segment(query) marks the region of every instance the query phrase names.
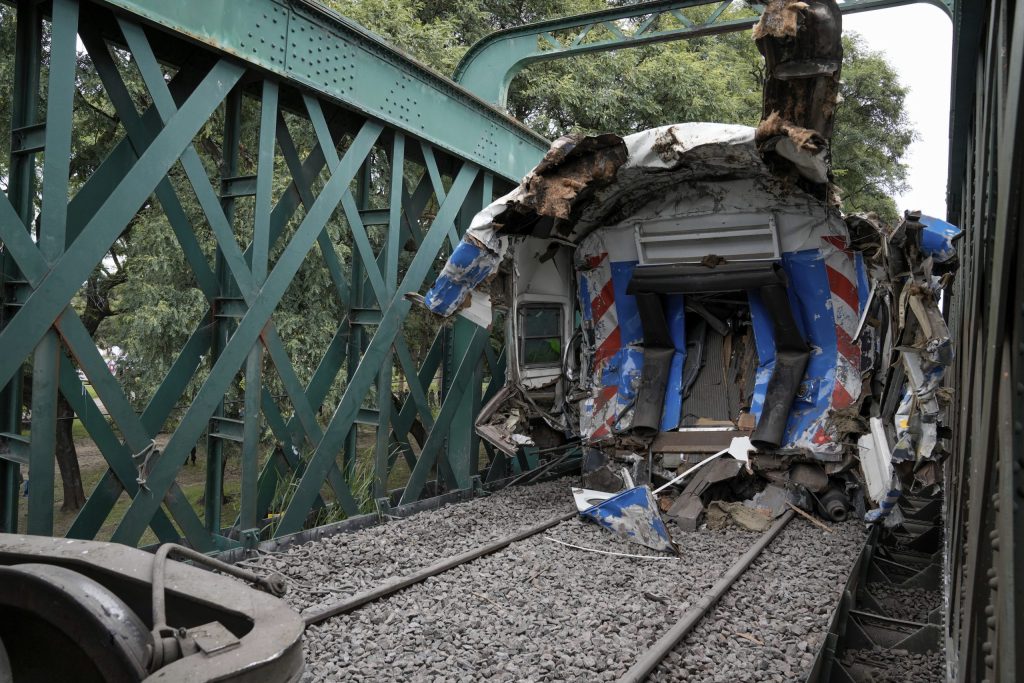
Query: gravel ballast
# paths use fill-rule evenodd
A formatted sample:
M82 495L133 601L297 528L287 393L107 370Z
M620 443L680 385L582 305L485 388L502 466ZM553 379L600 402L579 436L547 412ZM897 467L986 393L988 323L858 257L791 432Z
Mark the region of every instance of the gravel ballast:
M917 588L909 588L881 582L877 582L868 585L868 590L876 599L881 609L881 614L892 618L921 623L927 623L930 613L942 604L942 595L940 591Z
M573 477L535 485L505 489L494 494L447 506L351 533L343 533L238 563L257 572L280 572L288 581L288 592L284 599L297 610L332 602L377 585L390 577L405 575L439 560L456 555L529 526L574 509L569 489L577 482Z
M306 630L306 681L588 681L617 680L646 648L669 629L759 536L737 529L684 533L669 525L683 556L671 559L622 540L594 524L572 519L552 529ZM825 632L834 606L864 537L857 523L836 526L832 535L797 518L787 527L684 643L677 647L651 680L796 680L805 677ZM259 558L259 567L283 572L293 583L288 600L296 607L327 603L571 510L570 481L564 480L504 492ZM607 555L566 547L552 539L603 551L644 557Z
M684 544L683 557L670 559L625 542L597 526L573 518L548 532L514 544L504 551L461 566L397 594L306 631L308 680L383 680L439 681L443 680L546 681L614 680L631 666L639 650L673 623L750 544L757 535L733 529L720 533L677 534L677 540ZM648 556L636 558L597 554L562 546L546 536L589 548Z
M831 616L864 540L863 525L856 521L830 526L835 533L830 534L804 520L795 519L737 581L723 599L667 657L648 680L655 681L696 681L720 683L744 682L801 681L805 679L825 638Z

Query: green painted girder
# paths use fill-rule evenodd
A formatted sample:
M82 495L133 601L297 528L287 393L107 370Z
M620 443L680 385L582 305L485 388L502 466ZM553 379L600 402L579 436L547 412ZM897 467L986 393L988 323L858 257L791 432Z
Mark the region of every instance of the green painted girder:
M507 179L517 181L536 164L550 144L546 139L390 45L358 24L305 0L102 0L102 4L185 36L212 49L228 54L258 69L302 85L327 98L433 144Z
M762 6L734 0L658 0L616 7L584 14L538 22L494 32L471 46L456 68L452 78L482 99L502 108L506 106L510 84L517 74L530 63L571 57L592 52L615 50L643 45L749 29L757 22ZM918 3L932 4L952 16L955 0L837 0L843 13L860 12ZM693 19L682 11L694 8L710 9L710 13L700 19Z
M359 409L377 374L378 365L388 355L411 305L404 295L419 288L433 263L449 228L479 171L477 165L466 162L459 171L429 230L393 297L382 311L381 322L362 355L361 361L353 373L325 432L325 436L312 455L288 508L280 521L277 533L286 534L300 530L310 507L329 468L356 419Z

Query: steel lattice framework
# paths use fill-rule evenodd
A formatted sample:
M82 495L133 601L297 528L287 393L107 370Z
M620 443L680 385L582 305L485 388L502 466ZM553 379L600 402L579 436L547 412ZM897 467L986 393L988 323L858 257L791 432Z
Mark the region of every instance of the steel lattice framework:
M738 0L657 0L627 5L576 16L554 19L495 32L473 45L456 68L453 78L482 98L501 107L506 105L509 87L515 76L528 64L590 53L749 29L758 21L764 6ZM952 17L953 0L836 0L844 14L917 3L931 4Z
M442 247L455 243L471 215L533 164L548 145L544 139L338 17L299 2L225 2L215 11L199 3L53 1L49 17L50 60L43 121L37 119L43 17L38 2L17 2L17 50L11 174L7 198L0 197L4 292L0 364L4 446L0 468L3 530L17 530L17 467L28 464L34 476L26 527L29 534L52 533L55 435L57 391L69 400L110 466L67 535L92 539L123 490L133 499L112 540L135 545L149 526L162 542L183 538L207 552L238 544L224 537L219 505L211 504L201 520L175 482L177 473L204 432L210 433L206 501L221 499L223 443L241 443L240 538L253 543L279 478L289 470L299 479L295 494L276 527L279 534L302 529L325 480L348 515L357 513L340 452L354 458L356 424L378 424L374 494L381 497L399 443L412 472L400 500L417 501L435 467L447 489L468 489L476 472L471 419L482 394L480 360L487 359L499 384L504 369L474 325L441 331L420 367L415 366L400 330L411 305L405 297L433 276ZM69 302L150 196L159 200L209 308L141 415L135 411ZM311 250L329 272L345 316L311 381L303 387L270 316ZM86 48L126 133L91 178L68 200L77 33ZM204 256L168 171L179 162L217 244L214 267ZM211 181L192 140L220 106L224 111L222 178ZM132 459L149 448L181 394L208 357L212 366L165 447L144 463ZM239 173L238 152L243 98L259 101L257 173ZM128 50L153 104L139 115L110 48ZM32 358L32 438L19 435L22 363ZM301 159L283 113L305 117L315 132L317 146ZM239 245L233 225L234 202L248 196L256 202L249 245ZM404 374L412 390L400 410L386 400L365 406L374 386L387 396L395 373ZM239 371L245 374L244 419L226 417L222 398ZM330 221L343 221L355 247L352 263L341 263L326 229ZM325 426L316 414L342 367L348 368L344 395ZM285 446L258 471L260 419ZM388 208L373 210L366 201L372 173L389 178ZM290 416L261 383L264 356L285 389ZM408 446L407 431L417 415L432 431L418 456ZM440 414L433 415L424 396L439 368L445 379ZM75 369L83 370L112 419L109 424L82 386ZM34 241L36 156L43 153L38 233ZM386 244L374 254L367 227L386 227ZM418 184L409 188L405 171L413 164L421 169ZM406 243L416 245L411 260L400 268L400 253ZM289 235L285 228L301 206L303 218ZM430 200L437 206L432 219L421 215ZM172 65L175 76L168 83L161 65ZM274 204L274 183L288 186ZM304 447L312 452L306 463L298 460ZM327 172L322 188L313 181Z

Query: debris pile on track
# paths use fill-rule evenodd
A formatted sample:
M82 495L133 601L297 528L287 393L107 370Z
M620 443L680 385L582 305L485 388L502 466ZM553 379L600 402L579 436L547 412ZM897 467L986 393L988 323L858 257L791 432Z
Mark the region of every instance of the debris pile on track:
M828 533L798 518L790 523L686 639L669 654L648 680L654 681L757 682L804 680L810 671L816 654L823 643L831 616L864 539L862 524L852 521L830 527L835 533Z
M488 496L447 506L351 533L345 533L292 547L282 552L262 555L241 564L258 571L279 572L288 580L289 588L285 600L299 611L312 606L332 602L378 584L391 577L405 575L441 559L455 555L572 509L574 504L567 492L576 479L567 478L526 487L509 488Z

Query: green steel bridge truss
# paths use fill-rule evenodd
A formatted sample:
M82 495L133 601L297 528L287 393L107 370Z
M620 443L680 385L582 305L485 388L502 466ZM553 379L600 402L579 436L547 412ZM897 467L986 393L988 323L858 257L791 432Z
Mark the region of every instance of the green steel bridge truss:
M492 468L482 474L473 421L479 407L503 382L505 361L482 329L461 320L439 330L430 350L417 366L401 331L412 305L405 295L423 290L476 211L507 190L539 160L549 143L498 109L513 75L531 61L748 28L757 16L739 2L651 2L499 32L471 50L455 75L461 86L400 53L360 27L305 0L51 0L17 0L16 74L8 196L0 196L3 292L0 335L0 530L53 533L57 395L63 394L99 448L108 468L68 531L70 537L94 539L124 492L132 499L111 539L135 546L149 528L160 542L182 540L206 552L256 543L280 481L294 479L293 494L273 526L274 535L293 533L307 527L326 490L347 515L357 513L352 480L358 425L375 429L372 498L406 504L441 491L471 489L478 475L498 477L520 466L492 453ZM71 301L144 204L156 198L209 307L152 397L139 412L108 368ZM343 315L323 359L304 385L271 318L305 259L315 259L329 272ZM69 197L74 79L80 38L125 132L89 180ZM207 440L206 507L201 518L175 481L191 450L205 436ZM219 111L223 113L221 174L211 179L193 143L197 133ZM220 519L226 443L240 451L239 519ZM140 114L111 49L130 56L152 104ZM243 122L257 129L257 169L244 172L237 154ZM316 146L303 158L285 115L303 118L315 133ZM31 438L22 434L21 387L26 362L32 366ZM188 216L171 168L180 168L203 214L198 223ZM33 476L26 520L18 524L18 470L27 464ZM223 397L244 376L244 409L239 417L226 414ZM333 224L350 232L351 262L342 262L327 228ZM844 12L907 4L907 0L845 0ZM395 493L387 490L388 475L400 460L410 468L407 485ZM370 206L371 178L388 178L386 208ZM319 414L330 389L344 371L344 391L329 417ZM399 407L383 399L398 376L409 385L408 395ZM251 224L239 231L235 206L243 197L255 203ZM196 239L200 222L217 242L212 266ZM168 419L191 381L200 385L179 421ZM417 418L429 432L420 450L411 448L408 433ZM264 425L280 446L267 458L259 446ZM85 392L79 370L87 377L110 419ZM434 413L427 396L440 376L440 409ZM43 40L50 46L46 84L40 84ZM274 373L285 396L272 396L264 373ZM376 226L387 234L375 251L369 232ZM171 425L169 441L157 452L153 440ZM662 16L671 16L677 27L665 29ZM949 12L949 0L928 0Z
M738 0L658 0L617 7L577 16L554 19L495 32L474 44L456 67L454 79L482 98L501 107L505 106L511 82L522 69L532 63L596 52L751 29L759 18L763 7ZM952 18L954 0L836 0L844 14L918 3L935 5Z
M183 538L205 552L231 547L216 502L199 518L175 480L196 441L208 432L206 501L220 501L224 442L241 444L241 504L235 537L253 543L281 474L291 472L299 484L276 526L279 534L302 529L326 482L346 514L357 513L349 482L358 424L383 425L377 432L373 495L381 497L399 443L412 473L400 501L418 500L434 468L447 489L469 489L475 469L472 409L482 398L480 359L488 360L500 385L504 362L483 346L489 336L468 323L442 330L420 367L415 365L400 330L412 304L405 297L433 277L443 245L453 245L473 214L537 161L548 141L341 19L301 3L253 2L190 3L53 1L52 9L27 0L17 4L16 96L13 105L12 166L7 197L0 197L5 299L0 344L3 455L0 471L3 530L17 531L18 467L29 465L32 485L24 531L51 534L57 392L66 396L110 467L67 532L72 537L93 538L124 490L133 499L111 539L136 545L149 526L161 542ZM151 195L160 202L209 308L141 414L134 409L69 302ZM318 258L328 271L345 315L309 384L301 384L270 316L306 258ZM77 33L92 60L126 133L90 179L68 200ZM218 244L214 266L208 263L168 172L178 162ZM224 112L222 177L212 182L192 141L220 106ZM258 100L258 169L251 176L239 172L238 152L243 97ZM212 365L165 447L155 453L150 447L187 385L206 362ZM153 105L139 115L109 46L129 51ZM43 11L48 9L50 56L43 121L37 121ZM301 159L284 114L304 116L315 132L317 147ZM32 438L20 435L22 365L32 358ZM355 245L352 263L341 263L326 228L340 213ZM250 244L239 246L233 223L234 204L243 196L254 199ZM412 387L403 406L365 404L374 387L387 397L398 372ZM326 425L318 421L318 409L343 366L347 372L344 394ZM245 378L243 418L225 416L223 396L240 372ZM386 209L371 209L366 189L374 173L390 179ZM261 420L283 446L259 471ZM433 430L419 453L413 455L406 434L416 416ZM287 412L261 381L265 358L286 392ZM440 368L445 390L439 414L433 415L424 394ZM110 417L109 423L85 391L76 369L84 372ZM376 254L367 235L371 225L387 228L386 242ZM37 239L28 228L35 219L34 184L42 176ZM411 243L416 253L400 270L400 251ZM405 170L419 166L419 183L409 187ZM303 215L293 232L284 229L300 207ZM431 200L437 208L430 220L421 215ZM275 204L274 182L288 185ZM172 65L175 78L167 80L161 65Z

